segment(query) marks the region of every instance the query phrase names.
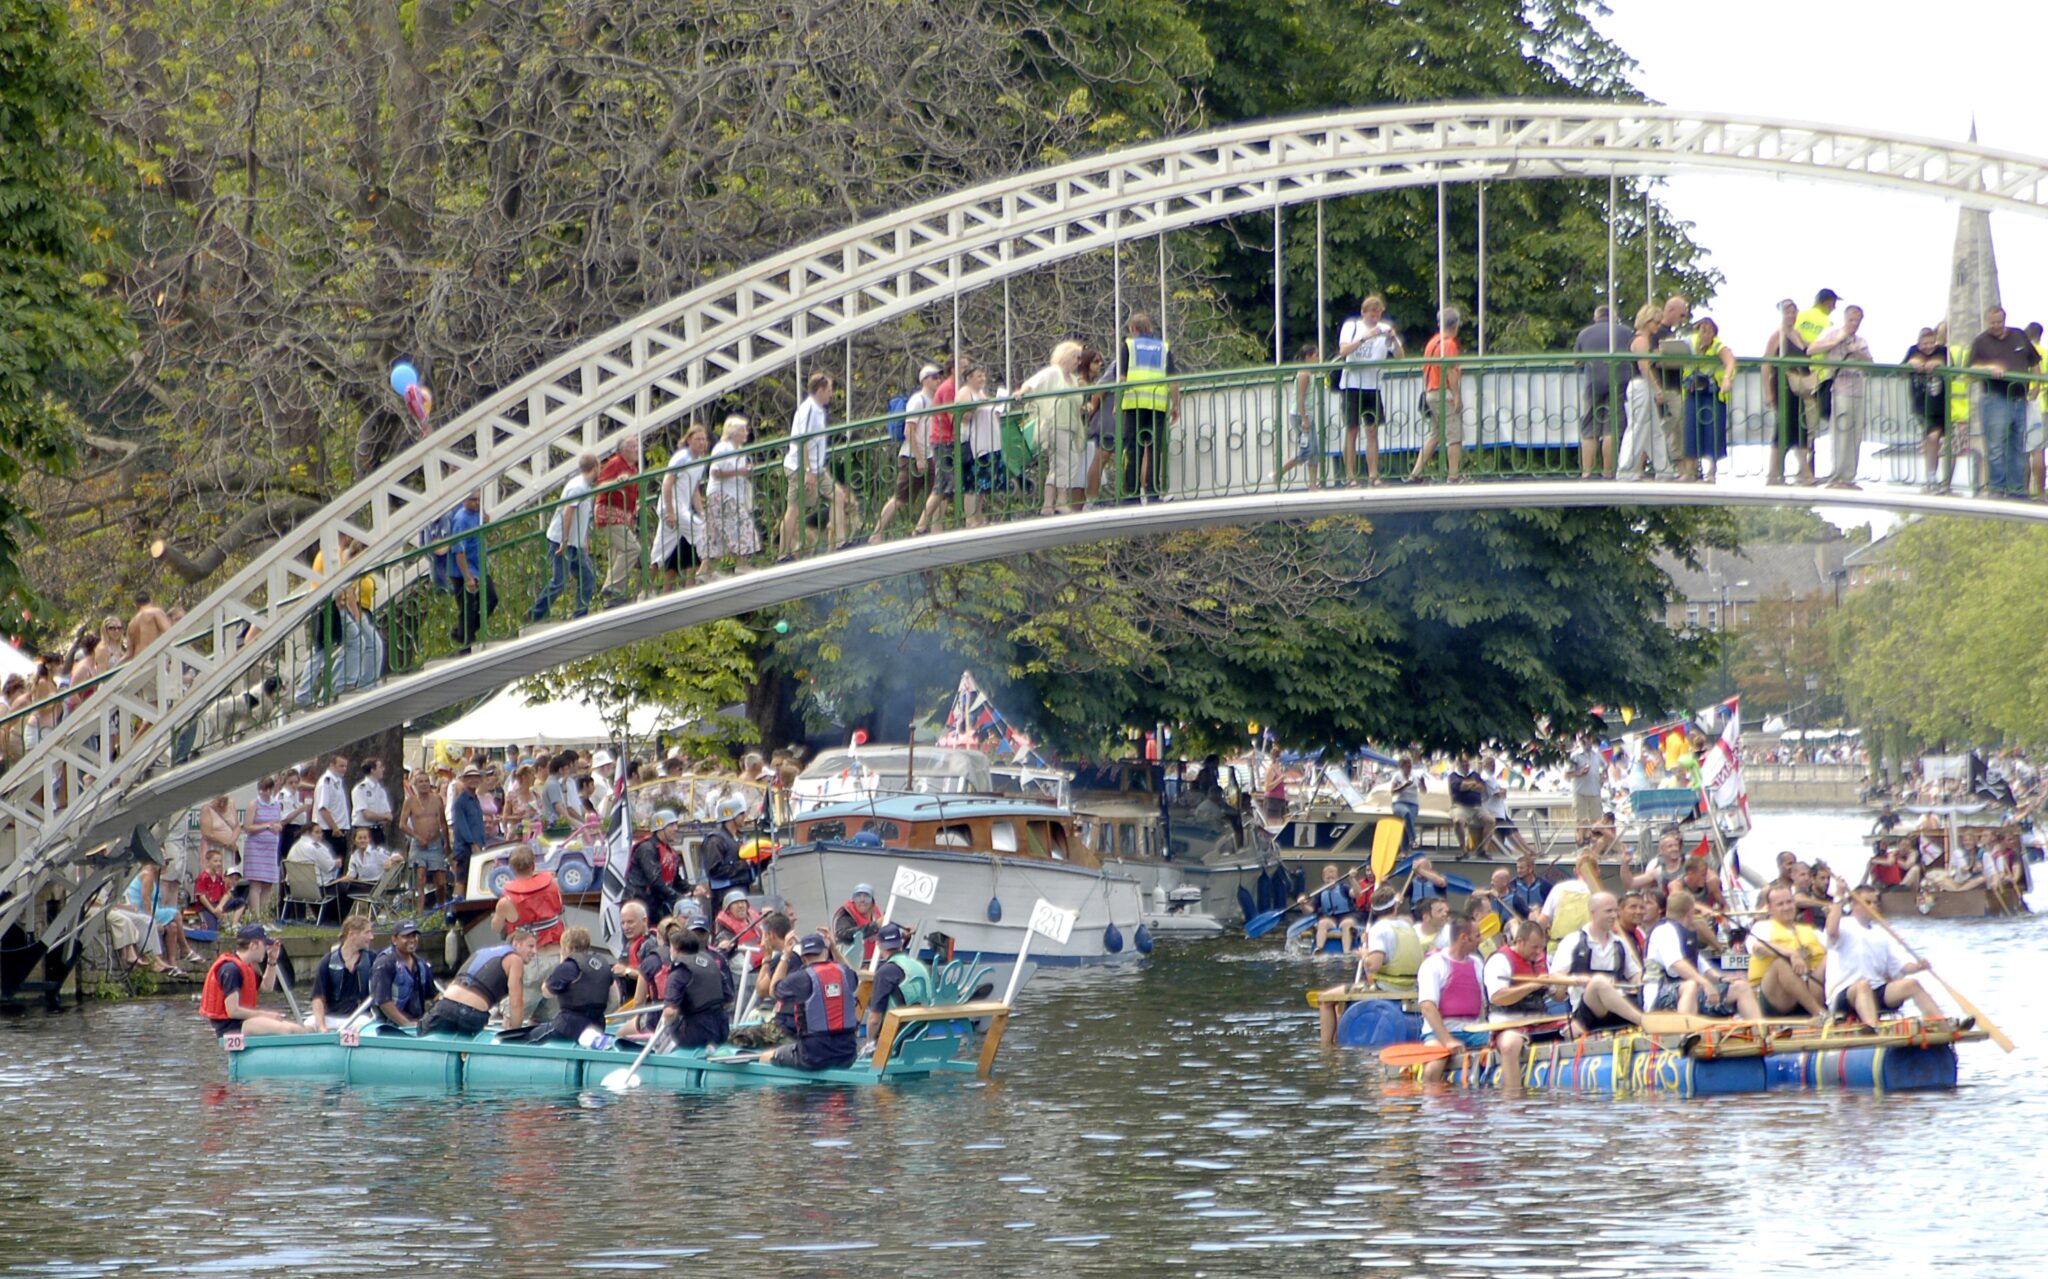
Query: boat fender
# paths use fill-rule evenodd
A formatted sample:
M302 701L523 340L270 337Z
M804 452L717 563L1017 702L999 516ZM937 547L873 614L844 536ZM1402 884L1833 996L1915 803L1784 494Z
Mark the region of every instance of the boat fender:
M1147 927L1141 923L1136 932L1134 940L1136 948L1141 954L1150 955L1153 950L1153 939Z
M992 896L987 909L987 916L990 922L1000 922L1002 918L1002 907L998 897Z
M1237 900L1245 918L1250 919L1259 912L1254 909L1256 903L1250 891L1240 884L1237 889Z
M1122 934L1112 920L1105 928L1104 937L1104 944L1106 951L1110 954L1120 954L1124 947L1124 940Z

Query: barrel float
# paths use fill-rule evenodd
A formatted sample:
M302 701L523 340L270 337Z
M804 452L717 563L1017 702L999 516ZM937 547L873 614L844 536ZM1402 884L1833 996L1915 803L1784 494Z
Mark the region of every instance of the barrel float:
M1699 1060L1677 1052L1645 1051L1621 1057L1622 1094L1658 1094L1685 1097L1763 1092L1769 1084L1762 1058ZM1616 1057L1606 1054L1551 1057L1545 1053L1525 1059L1526 1087L1601 1096L1615 1096ZM1488 1051L1473 1070L1469 1082L1463 1070L1452 1072L1450 1082L1475 1087L1499 1085L1497 1057Z
M1335 1040L1339 1046L1374 1048L1392 1044L1420 1041L1425 1027L1419 1014L1404 1012L1397 1000L1367 999L1350 1004L1339 1019Z
M1808 1089L1816 1091L1913 1091L1955 1088L1958 1075L1957 1057L1952 1045L1926 1047L1906 1046L1866 1047L1774 1054L1765 1059L1770 1067L1770 1086L1777 1089Z
M436 1089L456 1089L463 1082L463 1057L460 1053L444 1051L430 1041L426 1046L392 1027L377 1027L382 1033L365 1032L357 1046L347 1050L344 1081L354 1086L364 1084Z

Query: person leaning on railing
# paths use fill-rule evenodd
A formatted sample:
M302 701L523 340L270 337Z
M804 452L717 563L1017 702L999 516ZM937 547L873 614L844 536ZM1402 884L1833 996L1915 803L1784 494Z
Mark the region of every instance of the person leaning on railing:
M1815 376L1811 369L1786 365L1766 365L1762 371L1762 398L1768 415L1773 417L1775 428L1765 484L1772 486L1784 484L1784 462L1790 454L1798 465L1798 484L1808 487L1816 482L1812 452L1818 420ZM1806 342L1798 330L1800 310L1795 300L1787 297L1778 303L1780 323L1767 340L1762 353L1767 359L1804 357L1808 354Z
M1809 343L1809 351L1827 360L1833 372L1828 384L1832 385L1830 427L1832 434L1833 467L1827 487L1855 490L1868 402L1867 375L1860 366L1872 362L1870 347L1859 331L1864 314L1860 307L1852 305L1843 309L1841 322Z

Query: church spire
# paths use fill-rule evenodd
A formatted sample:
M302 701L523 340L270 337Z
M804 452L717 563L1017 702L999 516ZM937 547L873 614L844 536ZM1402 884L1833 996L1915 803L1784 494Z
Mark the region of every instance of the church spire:
M1950 289L1946 314L1949 343L1967 343L1982 329L1985 314L1991 307L2000 305L2000 291L1988 211L1965 206L1960 209L1952 256ZM1969 134L1971 143L1977 142L1977 126L1973 115Z

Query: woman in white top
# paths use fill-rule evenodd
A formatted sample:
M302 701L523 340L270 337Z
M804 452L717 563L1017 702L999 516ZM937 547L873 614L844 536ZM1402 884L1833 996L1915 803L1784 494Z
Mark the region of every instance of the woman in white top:
M956 430L972 458L972 475L964 496L965 523L967 527L980 527L986 522L981 515L982 494L997 492L1008 486L1002 468L999 407L993 403L983 403L955 414ZM989 396L986 368L968 365L962 379L956 402L965 403L984 400Z
M1356 481L1356 455L1361 424L1366 434L1368 483L1380 484L1378 426L1387 419L1382 396L1380 362L1404 354L1405 349L1397 329L1385 319L1385 301L1376 294L1362 299L1359 315L1346 320L1339 333L1338 357L1346 362L1338 381L1343 396L1345 429L1343 453L1346 484Z
M669 584L681 577L686 586L691 583L701 562L698 548L704 539L702 515L705 462L711 451L708 432L703 423L693 423L685 434L682 446L663 474L658 505L658 514L651 560Z
M726 418L719 444L711 451L709 471L705 488L707 513L702 551L705 560L743 559L761 551L760 536L753 517L752 456L739 453L750 437L748 419L736 414Z
M1019 388L1019 397L1038 397L1028 408L1037 421L1037 446L1044 459L1042 514L1051 515L1063 501L1067 511L1079 511L1086 493L1087 461L1082 402L1075 373L1083 347L1071 340L1058 343L1051 353L1048 364Z
M1831 412L1827 422L1832 440L1833 468L1827 487L1855 489L1866 414L1866 374L1860 366L1872 362L1871 348L1859 331L1864 315L1861 307L1852 305L1845 308L1842 323L1817 337L1807 348L1816 356L1824 356L1834 368L1831 380ZM2038 450L2030 450L2030 456L2038 458Z

